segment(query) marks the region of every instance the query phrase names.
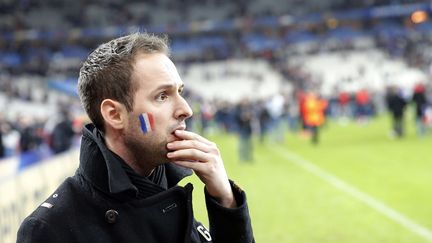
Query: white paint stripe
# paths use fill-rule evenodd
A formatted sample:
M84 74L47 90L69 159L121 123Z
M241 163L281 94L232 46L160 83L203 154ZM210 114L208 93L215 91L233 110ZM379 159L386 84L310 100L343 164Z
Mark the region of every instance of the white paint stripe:
M280 147L271 147L271 149L278 153L290 161L301 167L307 171L315 175L344 192L348 194L396 222L403 226L412 232L418 235L427 240L432 242L432 231L408 218L408 217L396 211L378 200L367 194L357 189L353 186L347 183L333 175L320 168L313 163L299 156Z
M148 132L152 131L152 130L149 117L148 113L144 113L143 116L144 118L147 131Z

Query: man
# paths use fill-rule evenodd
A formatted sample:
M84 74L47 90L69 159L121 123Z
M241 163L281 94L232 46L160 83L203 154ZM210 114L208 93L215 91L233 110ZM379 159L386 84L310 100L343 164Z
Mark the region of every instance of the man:
M73 125L70 117L71 117L66 107L62 107L60 110L60 119L53 129L51 135L51 148L54 154L58 154L66 151L72 146L75 133L73 129Z
M4 132L5 122L3 118L3 115L0 111L0 161L4 156L5 158L5 147L3 141L3 136Z
M393 130L391 135L392 137L394 136L398 138L402 138L404 135L404 121L403 123L405 109L406 105L406 101L402 95L400 88L393 86L389 87L387 91L386 97L387 107L390 112L392 116Z
M414 88L414 92L412 96L411 101L415 106L415 119L417 135L420 136L424 136L426 133L425 115L427 106L426 91L425 87L423 84L419 83Z
M252 124L253 114L252 105L249 100L245 98L245 99L241 100L236 109L236 120L238 125L239 139L240 137L239 146L239 157L240 161L245 162L253 162L253 155L252 132Z
M325 110L328 105L327 101L323 99L315 92L309 92L304 98L303 108L304 112L304 123L309 129L311 133L311 140L312 144L317 145L319 142L319 128L324 124L325 120Z
M252 230L244 192L228 180L218 148L214 143L194 133L186 131L185 120L193 115L191 109L182 96L183 84L175 67L169 58L166 40L146 33L137 33L113 40L100 46L90 55L81 68L78 86L79 93L83 106L92 122L84 128L80 156L80 165L75 175L67 180L39 207L23 222L18 233L18 242L158 242L162 243L177 242L253 242ZM176 185L182 178L191 174L192 169L204 184L210 227L210 232L193 218L191 198L192 184L181 187Z

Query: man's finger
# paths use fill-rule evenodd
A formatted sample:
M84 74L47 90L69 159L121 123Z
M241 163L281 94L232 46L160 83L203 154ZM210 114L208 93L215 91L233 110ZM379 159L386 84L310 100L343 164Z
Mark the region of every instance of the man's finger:
M196 140L204 143L208 145L212 145L213 143L205 138L195 133L189 131L183 130L176 130L175 133L176 136L182 139L187 140Z
M182 140L178 141L174 141L167 144L167 148L172 151L174 151L184 149L196 149L207 153L211 151L211 148L206 144L200 141L194 140Z
M172 163L175 163L177 165L194 170L194 171L199 173L200 172L204 170L204 166L206 166L202 163L197 162L183 161L172 161Z
M172 160L185 160L202 162L206 162L210 160L210 155L202 151L195 149L180 149L182 150L178 150L171 152L167 153L167 157Z

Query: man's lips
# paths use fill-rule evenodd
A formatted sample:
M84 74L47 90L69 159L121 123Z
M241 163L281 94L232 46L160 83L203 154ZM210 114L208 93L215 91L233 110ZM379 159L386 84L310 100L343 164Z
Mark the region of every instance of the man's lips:
M172 141L170 138L169 141L170 142L183 140L181 139L175 135L175 131L180 130L185 130L186 128L186 126L185 125L181 125L176 127L172 130L171 134L172 136Z
M174 129L173 130L171 133L171 134L175 135L175 131L180 130L185 130L186 128L186 126L185 125L181 125L179 126Z

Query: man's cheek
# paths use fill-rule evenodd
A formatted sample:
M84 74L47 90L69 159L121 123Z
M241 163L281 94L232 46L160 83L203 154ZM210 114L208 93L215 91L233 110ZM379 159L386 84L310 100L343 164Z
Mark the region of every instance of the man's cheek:
M145 112L141 114L140 113L139 118L140 124L142 132L145 134L152 132L155 130L154 123L154 118L152 114L148 112Z

